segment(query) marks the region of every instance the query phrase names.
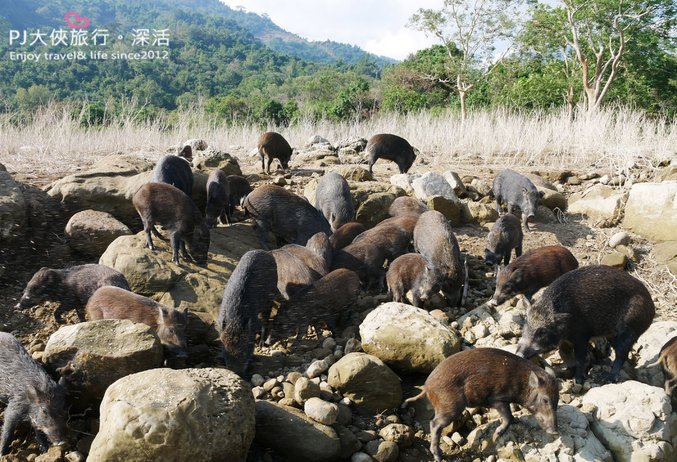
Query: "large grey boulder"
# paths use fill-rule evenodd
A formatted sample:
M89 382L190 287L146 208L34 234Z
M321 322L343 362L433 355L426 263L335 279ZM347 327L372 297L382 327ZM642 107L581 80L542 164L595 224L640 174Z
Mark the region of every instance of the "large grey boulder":
M237 223L227 227L218 227L210 230L211 237L208 262L205 267L186 262L177 265L172 262L169 242L153 239L157 250L153 251L145 247L145 234L141 232L132 236L122 236L115 240L102 255L99 262L123 273L127 279L133 291L152 298L163 304L180 309L188 308L192 313L197 314L209 323L216 319L227 280L244 253L259 246L258 237L250 225L243 223Z
M665 461L674 460L675 453L672 441L675 423L671 421L671 410L670 398L665 394L663 389L634 381L627 381L619 384L610 384L591 389L582 397L583 411L589 411L594 417L591 427L595 435L612 453L616 462L647 461Z
M581 214L596 220L602 220L613 221L619 219L621 212L621 208L624 198L623 192L608 186L598 184L580 193L575 193L569 197L568 212L574 214Z
M194 168L208 175L213 169L220 169L227 175L243 175L238 162L231 154L225 152L212 149L211 149L194 152L192 161Z
M625 208L625 213L622 226L654 241L677 241L677 180L658 183L637 183L632 186Z
M472 449L481 453L486 457L492 454L498 454L500 460L519 460L531 462L549 461L604 462L614 462L612 455L590 430L589 422L584 413L575 407L568 405L560 404L557 410L557 416L559 437L553 437L547 434L542 430L533 416L526 411L516 413L517 421L496 441L495 445L485 443L492 440L493 433L498 425L498 420L493 420L486 424L479 426L468 435L468 443L461 451Z
M3 170L0 170L0 241L15 238L21 235L26 221L26 203L20 187L13 179L10 174Z
M349 353L330 367L328 374L328 382L331 387L350 399L355 405L359 412L371 414L378 413L388 409L396 409L402 402L402 391L399 377L377 357L363 353Z
M673 276L677 276L677 240L673 241L667 241L656 244L652 249L652 253L656 260L656 262L662 265L666 265L669 271L671 272Z
M149 326L126 320L107 319L87 322L62 327L50 336L43 354L43 360L50 371L66 367L65 374L69 383L69 391L79 398L73 402L80 408L97 403L102 399L107 388L113 383L124 376L161 366L163 359L163 350L160 341Z
M429 373L444 359L448 356L459 351L461 344L460 339L455 333L425 310L401 303L390 302L381 305L369 313L359 327L362 347L365 352L378 358L395 369L405 373Z
M412 180L411 184L415 194L418 199L425 201L430 197L441 196L451 201L460 203L460 201L456 195L453 188L443 175L435 172L430 172L423 174Z
M114 241L117 237L132 234L131 230L124 224L108 213L92 210L86 210L74 214L69 220L65 229L65 234L72 249L81 252L90 256L98 257L105 252L110 243Z
M341 445L339 437L333 428L314 421L309 418L302 412L294 408L267 401L256 401L256 441L258 445L271 449L276 453L294 460L312 462L331 462L339 459L341 452Z
M164 368L137 373L118 380L106 392L100 411L100 429L92 444L88 460L97 461L165 461L169 462L198 461L245 461L255 430L255 415L254 400L249 385L230 370L213 368L173 370Z

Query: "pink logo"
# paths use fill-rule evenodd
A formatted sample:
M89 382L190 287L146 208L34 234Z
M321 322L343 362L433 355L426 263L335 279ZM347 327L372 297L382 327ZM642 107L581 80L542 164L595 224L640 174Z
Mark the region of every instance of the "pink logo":
M68 25L72 29L80 29L87 28L90 24L90 19L84 16L80 16L75 12L69 12L65 14L64 18Z

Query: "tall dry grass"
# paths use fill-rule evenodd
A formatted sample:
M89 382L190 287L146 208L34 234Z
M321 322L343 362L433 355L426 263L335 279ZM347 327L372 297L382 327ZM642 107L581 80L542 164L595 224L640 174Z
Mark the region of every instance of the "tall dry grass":
M160 153L191 138L202 138L218 149L233 150L236 155L244 155L255 147L259 133L265 129L275 130L284 134L293 146L302 147L311 135L319 134L335 144L348 138L365 137L384 132L395 133L408 139L432 165L465 162L515 166L524 165L585 168L590 166L622 169L633 163L674 158L677 154L677 125L662 118L650 118L641 112L625 108L604 109L593 115L580 113L572 121L566 112L521 112L498 110L472 112L463 124L456 114L447 113L436 115L430 112L403 115L391 113L380 114L363 122L301 121L289 127L264 127L253 125L224 125L199 109L175 115L171 122L164 119L149 122L139 121L131 110L102 127L84 127L72 117L72 108L51 105L36 113L29 123L15 124L9 116L0 117L0 161L13 171L25 173L57 173L73 171L107 155L140 151Z

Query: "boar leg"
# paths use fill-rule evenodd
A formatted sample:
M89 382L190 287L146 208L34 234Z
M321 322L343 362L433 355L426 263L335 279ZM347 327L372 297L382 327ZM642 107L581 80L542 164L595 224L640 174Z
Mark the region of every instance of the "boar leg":
M515 253L516 257L518 257L522 255L522 245L515 247Z
M9 447L12 441L12 438L17 425L22 419L20 406L14 402L10 402L4 412L4 423L0 439L0 456L5 455L9 452Z
M151 234L151 230L155 227L151 224L145 224L144 229L144 230L146 234L147 242L147 246L150 250L154 251L155 249L153 244Z
M431 437L430 450L434 457L435 462L439 462L442 460L440 447L439 446L439 441L442 429L447 426L453 421L457 419L463 410L463 407L456 403L453 402L445 408L447 409L441 410L435 409L435 415L433 419L430 423L431 433Z
M666 380L664 384L665 393L668 395L672 395L673 392L677 386L677 377L673 377L673 378Z
M262 171L265 171L265 154L264 156L263 152L259 151L259 154L261 157Z
M615 358L611 371L610 378L613 383L617 383L620 375L621 368L627 359L628 354L632 346L636 339L635 339L630 331L626 331L617 335L614 342Z
M272 164L273 158L269 156L267 159L267 166L266 170L267 174L270 174L270 168Z
M496 209L499 215L501 215L501 196L497 194L496 197Z
M179 262L180 240L177 234L173 233L170 237L170 241L172 250L172 259L178 266Z
M512 415L509 403L503 402L495 402L492 406L499 414L501 418L501 423L494 433L493 436L493 440L496 441L507 429L514 420L514 416Z
M38 445L43 453L47 451L49 448L49 444L48 440L46 436L42 431L35 429L34 434L35 434L35 438Z
M579 337L574 340L574 351L576 363L575 368L575 381L579 384L583 384L584 382L586 370L585 369L585 364L587 355L588 345L588 338L583 337Z

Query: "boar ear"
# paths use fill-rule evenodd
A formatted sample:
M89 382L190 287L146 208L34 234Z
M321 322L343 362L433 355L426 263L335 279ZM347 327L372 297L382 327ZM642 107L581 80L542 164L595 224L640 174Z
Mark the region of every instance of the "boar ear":
M528 191L524 186L522 189L522 194L526 196L528 196Z
M521 268L519 268L513 271L511 279L516 283L518 283L522 282L523 274L523 272Z
M534 371L531 371L529 377L529 384L530 388L536 388L542 385L543 381L538 377Z
M164 312L161 306L158 306L159 316L159 320L161 324L164 324Z

